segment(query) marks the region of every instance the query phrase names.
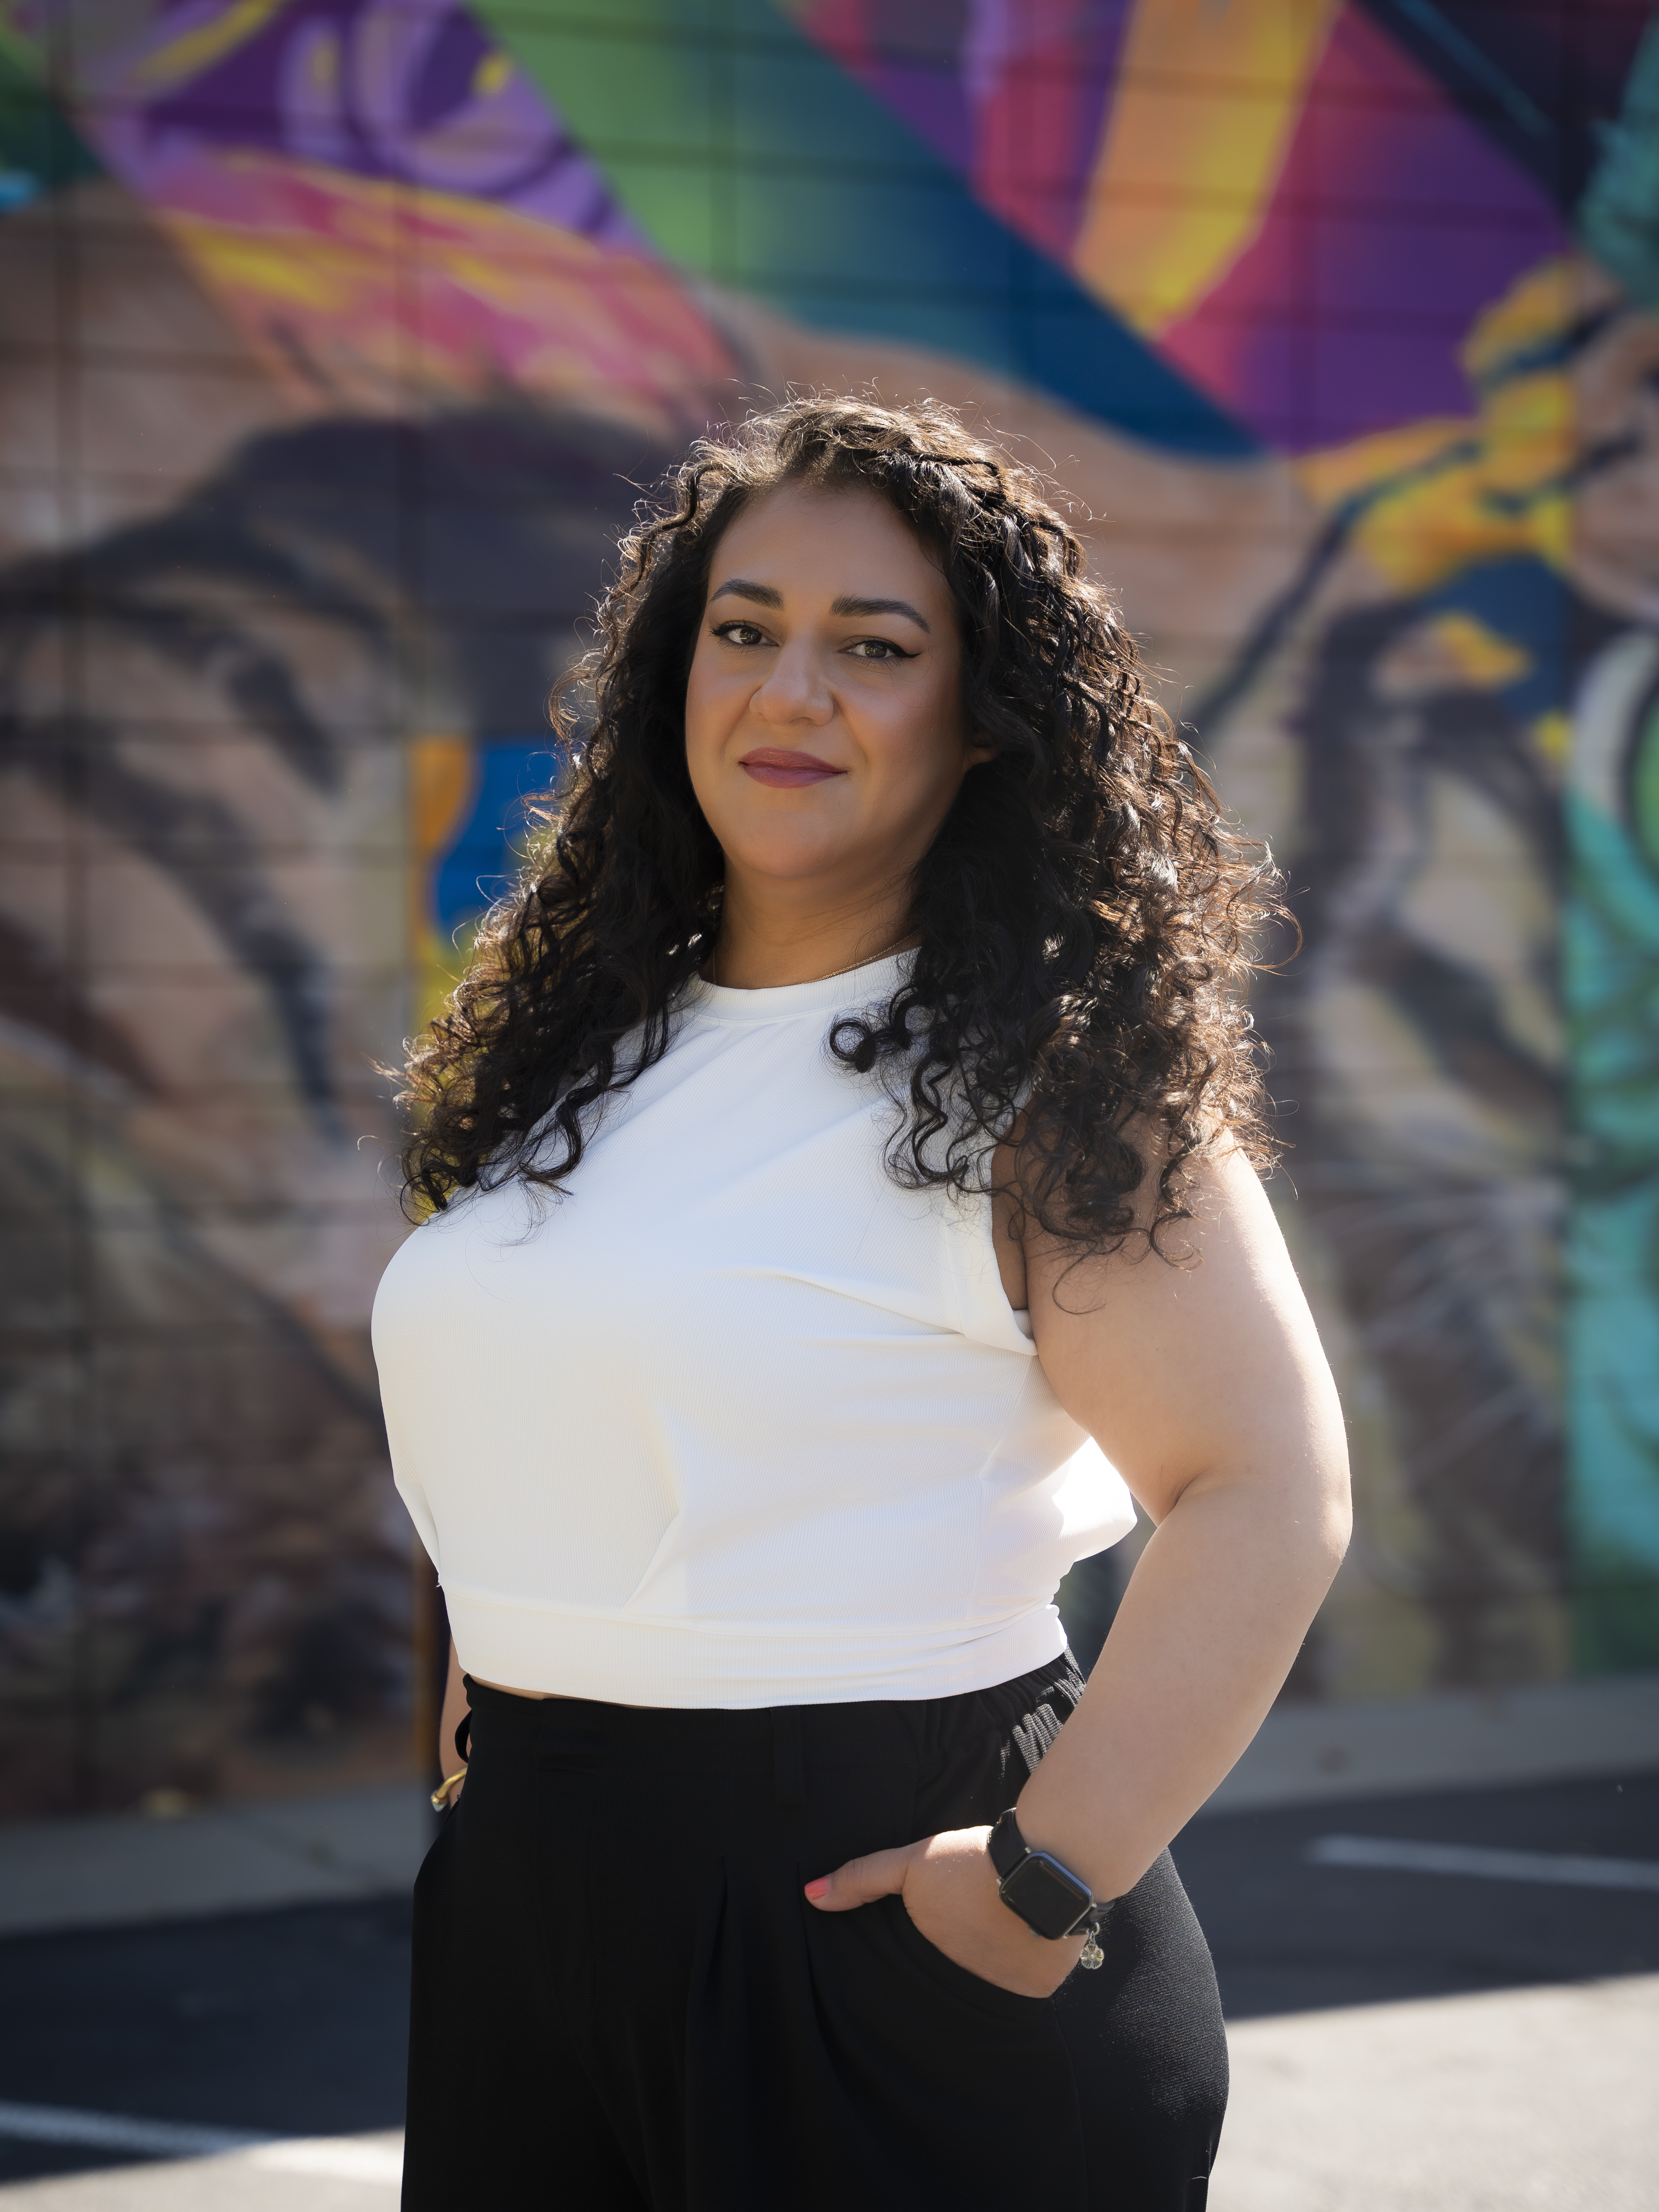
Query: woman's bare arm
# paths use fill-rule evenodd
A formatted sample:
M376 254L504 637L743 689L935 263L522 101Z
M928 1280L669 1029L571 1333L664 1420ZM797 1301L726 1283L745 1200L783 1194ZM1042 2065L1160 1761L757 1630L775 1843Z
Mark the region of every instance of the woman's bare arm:
M1030 1234L1024 1248L1028 1298L1039 1358L1061 1403L1101 1443L1158 1527L1142 1555L1080 1705L1017 1801L1026 1842L1054 1853L1104 1899L1129 1889L1236 1762L1273 1700L1344 1553L1350 1526L1346 1439L1334 1384L1270 1207L1249 1164L1232 1151L1205 1160L1193 1176L1193 1220L1171 1225L1162 1240L1177 1266L1138 1241L1115 1255L1079 1263L1066 1247ZM1081 1950L1080 1938L1045 1943L1001 1905L978 1828L870 1855L808 1885L811 1901L832 1911L899 1891L921 1931L962 1965L1005 1986L1041 1995L1059 1984Z
M1166 1231L1167 1249L1197 1261L1175 1267L1144 1246L1077 1267L1050 1241L1028 1240L1026 1255L1034 1334L1044 1370L1065 1407L1096 1437L1157 1526L1139 1560L1080 1706L1018 1799L1020 1828L1034 1848L1048 1848L1106 1898L1129 1888L1231 1769L1259 1727L1288 1672L1344 1553L1351 1528L1346 1437L1334 1385L1271 1208L1249 1164L1234 1151L1205 1163L1194 1180L1194 1220Z

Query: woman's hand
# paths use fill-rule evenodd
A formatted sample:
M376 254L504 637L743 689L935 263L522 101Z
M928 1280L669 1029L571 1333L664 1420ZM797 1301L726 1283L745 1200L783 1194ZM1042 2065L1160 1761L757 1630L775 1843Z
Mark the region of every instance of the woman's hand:
M445 1693L440 1718L437 1748L437 1770L439 1777L449 1784L445 1795L446 1808L453 1810L465 1787L465 1762L457 1752L455 1736L461 1720L470 1712L470 1699L454 1644L451 1640Z
M805 1896L819 1911L844 1912L892 1893L900 1896L916 1928L930 1943L969 1972L1006 1990L1037 1999L1053 1995L1077 1964L1086 1941L1082 1936L1050 1940L1036 1936L1000 1899L996 1875L988 1854L988 1826L942 1832L907 1846L878 1851L852 1861L805 1886Z

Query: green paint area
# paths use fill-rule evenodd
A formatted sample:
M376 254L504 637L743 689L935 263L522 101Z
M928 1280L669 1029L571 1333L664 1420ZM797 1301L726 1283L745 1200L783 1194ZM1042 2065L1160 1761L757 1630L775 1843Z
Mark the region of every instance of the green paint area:
M923 348L1035 386L1085 414L1150 445L1218 460L1244 460L1258 450L1255 440L1073 279L988 211L933 151L763 0L618 0L579 21L524 12L507 0L486 0L476 11L536 79L624 206L665 257L690 273L757 300L809 325Z

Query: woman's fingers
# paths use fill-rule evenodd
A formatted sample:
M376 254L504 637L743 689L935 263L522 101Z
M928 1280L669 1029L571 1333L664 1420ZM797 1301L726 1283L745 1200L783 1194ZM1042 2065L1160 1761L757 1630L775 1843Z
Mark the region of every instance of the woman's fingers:
M845 1911L886 1895L902 1892L907 1868L921 1846L913 1845L881 1850L848 1862L831 1874L805 1884L805 1894L819 1910Z

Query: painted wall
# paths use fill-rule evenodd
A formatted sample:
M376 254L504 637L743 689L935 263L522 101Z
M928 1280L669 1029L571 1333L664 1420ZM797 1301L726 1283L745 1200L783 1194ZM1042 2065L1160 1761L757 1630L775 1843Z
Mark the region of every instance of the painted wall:
M689 436L760 395L818 386L959 400L1049 468L1237 810L1288 866L1306 947L1260 994L1290 1152L1275 1194L1344 1384L1355 1442L1361 1529L1292 1690L1338 1698L1659 1664L1659 33L1613 0L1542 0L1528 10L1379 0L3 0L0 12L0 1188L2 1813L317 1787L404 1770L409 1760L410 1541L385 1468L365 1324L374 1279L399 1235L382 1062L445 989L483 901L510 872L526 797L555 774L542 710L636 495ZM1069 1593L1080 1625L1109 1592L1099 1571Z

